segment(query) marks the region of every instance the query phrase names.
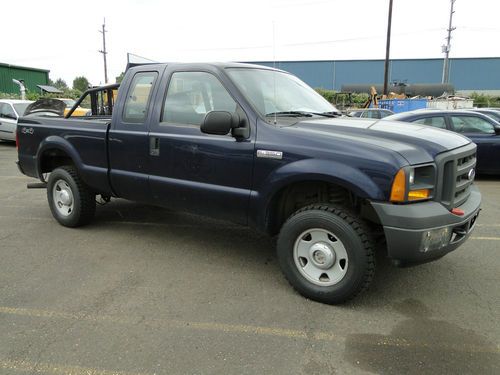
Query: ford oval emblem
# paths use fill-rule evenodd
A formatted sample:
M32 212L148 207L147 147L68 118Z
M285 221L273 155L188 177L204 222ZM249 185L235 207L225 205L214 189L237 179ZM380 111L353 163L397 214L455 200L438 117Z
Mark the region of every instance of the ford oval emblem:
M468 173L468 175L467 176L469 181L472 181L474 179L475 175L475 170L473 167Z

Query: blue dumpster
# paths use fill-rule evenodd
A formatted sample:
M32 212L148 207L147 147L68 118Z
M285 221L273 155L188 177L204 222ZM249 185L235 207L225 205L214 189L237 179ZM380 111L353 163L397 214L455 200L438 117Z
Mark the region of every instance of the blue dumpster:
M379 108L387 109L397 113L405 112L420 109L427 108L427 99L387 99L385 100L379 100Z

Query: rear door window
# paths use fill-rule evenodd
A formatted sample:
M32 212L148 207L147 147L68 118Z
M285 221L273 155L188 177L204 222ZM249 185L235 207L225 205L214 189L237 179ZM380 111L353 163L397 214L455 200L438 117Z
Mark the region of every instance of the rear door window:
M434 116L432 117L428 117L424 118L414 121L414 123L430 126L438 128L444 129L448 128L446 126L445 118L441 116Z
M380 112L379 110L380 118L384 118L393 114L392 112L385 110L381 110Z
M13 119L17 118L17 117L11 105L6 103L0 103L0 117L9 119Z
M472 116L451 116L451 121L453 130L460 133L472 133L495 134L494 126L487 121L481 118Z

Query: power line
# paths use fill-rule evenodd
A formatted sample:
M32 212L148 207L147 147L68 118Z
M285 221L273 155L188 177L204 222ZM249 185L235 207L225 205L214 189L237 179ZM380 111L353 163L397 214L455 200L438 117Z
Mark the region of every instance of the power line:
M358 41L380 39L386 37L386 35L377 35L373 35L339 39L318 41L312 42L308 42L286 43L280 44L281 47L293 47L308 46L328 44L343 43L354 42ZM227 47L205 48L199 48L179 49L182 51L217 51L246 50L259 49L272 48L272 44L250 46L240 47ZM437 31L442 31L446 29L440 27L438 28L430 28L411 31L393 34L391 32L391 38L425 33Z

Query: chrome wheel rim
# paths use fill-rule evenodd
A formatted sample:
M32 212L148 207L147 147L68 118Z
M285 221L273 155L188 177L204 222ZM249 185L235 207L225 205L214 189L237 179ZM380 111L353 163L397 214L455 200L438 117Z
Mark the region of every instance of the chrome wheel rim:
M295 242L293 252L294 258L294 262L299 272L309 281L316 285L323 286L330 286L339 283L344 277L347 272L348 266L348 256L344 245L340 239L331 232L320 228L315 228L307 230L300 234Z
M57 212L63 216L68 216L72 214L74 207L74 199L73 194L71 188L67 182L63 180L57 180L53 187L52 193L54 204L55 209L56 207Z

